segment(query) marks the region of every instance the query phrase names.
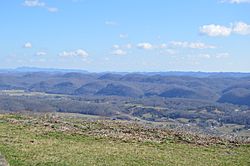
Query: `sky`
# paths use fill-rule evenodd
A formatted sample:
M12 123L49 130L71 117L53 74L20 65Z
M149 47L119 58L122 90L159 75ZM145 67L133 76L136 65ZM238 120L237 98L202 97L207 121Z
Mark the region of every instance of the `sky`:
M11 1L0 1L0 68L14 68L24 66L50 68L81 69L96 72L110 71L125 72L192 71L221 72L250 72L250 0L127 0L11 0Z

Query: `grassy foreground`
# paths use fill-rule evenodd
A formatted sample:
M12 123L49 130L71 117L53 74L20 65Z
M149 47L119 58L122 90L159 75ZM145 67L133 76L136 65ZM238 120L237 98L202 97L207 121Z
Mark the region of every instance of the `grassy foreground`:
M11 166L36 165L46 166L47 165L55 166L60 165L65 166L80 165L78 166L89 165L120 165L118 166L127 165L158 165L166 166L169 165L209 165L213 166L220 165L231 166L241 165L245 166L250 165L250 145L242 145L234 146L230 144L217 143L209 145L198 145L191 143L185 143L185 141L175 141L175 137L166 137L164 141L159 141L157 131L153 130L155 137L141 129L134 127L134 131L130 131L131 128L127 125L108 125L109 127L102 123L89 122L78 120L70 120L66 121L58 120L48 120L47 117L40 118L23 115L13 115L5 114L0 116L0 153L3 154ZM124 137L117 137L115 133L120 132L123 131ZM131 139L126 137L131 135Z

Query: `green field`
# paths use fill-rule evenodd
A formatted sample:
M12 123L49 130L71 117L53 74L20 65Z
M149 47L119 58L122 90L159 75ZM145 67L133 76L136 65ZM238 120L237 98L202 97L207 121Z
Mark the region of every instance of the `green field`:
M80 118L69 119L53 118L49 116L37 117L39 116L15 115L4 114L0 116L0 153L3 154L11 166L35 165L39 165L43 166L48 165L54 166L59 165L65 166L80 165L78 166L89 165L113 165L117 166L128 165L160 165L164 166L171 165L209 165L213 166L220 165L230 166L241 165L245 166L250 165L250 145L235 145L218 141L213 144L198 145L192 142L184 141L188 138L176 138L170 134L166 137L163 131L151 130L147 133L137 125L110 121L104 122L87 121ZM157 134L161 132L163 136Z

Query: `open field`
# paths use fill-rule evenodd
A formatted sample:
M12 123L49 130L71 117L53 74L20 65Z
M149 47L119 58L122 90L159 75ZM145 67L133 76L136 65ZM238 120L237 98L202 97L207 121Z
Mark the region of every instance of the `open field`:
M6 158L10 165L16 166L29 165L124 165L217 165L250 165L250 146L217 138L205 138L201 139L196 136L175 133L174 131L161 130L135 124L128 122L120 122L87 120L84 118L64 118L67 116L59 117L55 117L49 114L32 116L15 114L4 114L0 116L0 151Z

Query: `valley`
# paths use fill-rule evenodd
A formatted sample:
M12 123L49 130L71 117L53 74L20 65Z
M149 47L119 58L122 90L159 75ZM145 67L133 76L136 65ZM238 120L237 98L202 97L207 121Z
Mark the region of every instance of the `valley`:
M220 78L217 73L181 73L182 75L171 73L152 74L152 73L128 73L123 74L113 73L77 73L71 72L67 73L61 72L2 72L0 75L0 108L1 112L29 112L74 113L95 116L100 116L108 119L132 121L140 121L153 124L160 124L165 127L170 129L174 128L201 133L211 134L216 136L227 135L231 137L244 137L249 140L250 132L249 128L250 122L249 96L250 80L247 74L228 73L220 74Z

